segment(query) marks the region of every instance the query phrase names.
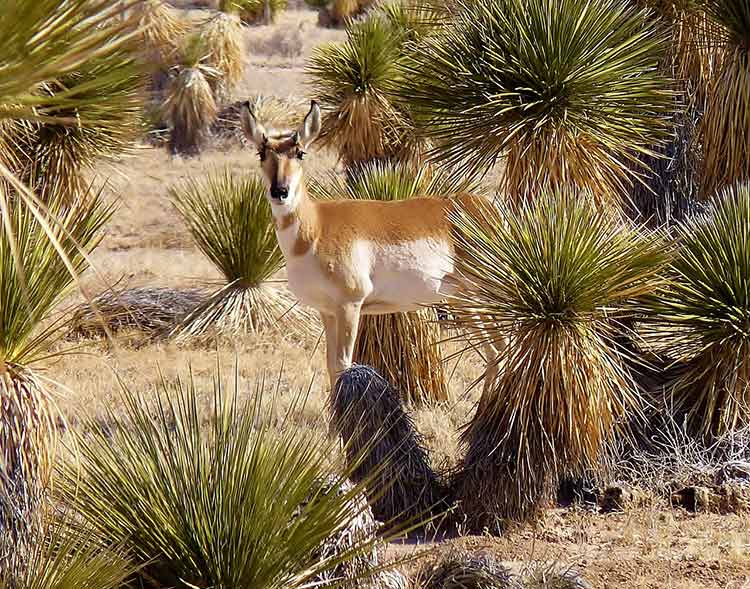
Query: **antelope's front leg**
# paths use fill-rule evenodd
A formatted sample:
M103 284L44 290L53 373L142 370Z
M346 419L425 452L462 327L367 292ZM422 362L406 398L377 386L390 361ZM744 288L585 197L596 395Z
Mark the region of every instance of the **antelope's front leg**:
M353 353L357 334L361 308L361 301L356 303L349 303L341 307L336 314L336 352L334 360L335 374L334 381L345 370L351 366Z
M323 313L320 313L324 327L326 342L326 361L330 384L332 393L335 389L335 385L337 377L335 358L336 360L336 334L336 316Z

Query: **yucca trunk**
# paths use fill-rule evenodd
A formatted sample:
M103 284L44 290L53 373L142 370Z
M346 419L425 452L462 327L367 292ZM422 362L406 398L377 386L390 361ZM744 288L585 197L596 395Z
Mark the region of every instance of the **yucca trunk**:
M31 372L2 366L0 376L0 535L11 535L11 544L23 542L33 531L37 522L38 508L51 473L52 456L57 429L48 394ZM0 554L0 569L4 556ZM8 559L13 555L5 555Z
M432 401L447 401L449 397L440 346L441 335L435 311L430 308L414 312L361 317L353 357L355 362L371 366L400 391L405 402L417 404Z

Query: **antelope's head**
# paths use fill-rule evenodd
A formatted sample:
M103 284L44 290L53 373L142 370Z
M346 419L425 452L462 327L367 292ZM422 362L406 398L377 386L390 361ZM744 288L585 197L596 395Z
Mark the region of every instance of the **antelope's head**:
M251 143L257 148L260 158L263 175L268 187L268 198L274 208L281 206L287 211L295 210L303 187L303 168L302 163L306 150L318 135L321 127L320 107L312 100L310 109L297 131L269 134L255 116L248 101L243 104L241 117L244 134Z

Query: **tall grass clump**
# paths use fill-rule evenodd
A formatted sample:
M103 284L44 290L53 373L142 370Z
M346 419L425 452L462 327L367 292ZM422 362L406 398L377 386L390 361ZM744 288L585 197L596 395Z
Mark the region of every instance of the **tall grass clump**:
M31 210L15 198L3 222L6 232L0 237L0 366L0 498L13 500L11 504L0 502L0 522L8 524L15 522L10 530L0 529L0 535L21 533L33 521L33 513L49 480L52 454L57 432L57 421L48 381L33 368L38 361L53 358L61 353L55 349L60 321L51 318L51 311L69 291L74 281L72 274L80 274L87 266L86 256L101 239L101 229L113 211L96 195L89 195L63 207L60 200L49 204L49 209L58 222L46 230ZM21 520L10 517L11 512L19 509ZM69 269L60 254L61 250L72 265Z
M720 436L748 425L750 417L750 288L750 186L746 183L726 189L714 198L707 212L686 222L677 229L677 248L667 272L668 281L651 300L652 315L650 337L656 349L677 364L674 376L666 387L667 402L686 423L690 432L705 437Z
M704 196L710 196L721 189L739 182L750 180L750 0L710 0L705 9L711 21L719 29L716 34L720 64L712 71L708 81L708 93L705 113L701 121L700 138L703 149L702 190Z
M375 159L408 160L418 156L420 143L415 138L412 121L407 109L395 102L392 95L393 90L402 83L400 64L403 59L404 45L407 39L407 32L381 12L375 10L365 18L351 25L347 30L346 42L324 44L314 50L307 69L308 75L323 110L322 128L319 138L320 145L333 147L347 167Z
M352 529L350 524L369 508L359 498L364 487L347 483L348 470L339 474L329 459L335 454L334 442L294 425L291 415L302 406L303 396L296 397L288 411L280 411L274 403L263 405L260 398L278 395L260 380L248 397L241 393L238 374L227 391L218 374L212 391L198 391L192 378L169 385L162 381L151 405L125 387L122 391L123 410L106 414L106 430L93 421L87 424L90 434L78 436L79 458L62 466L59 485L63 498L71 503L84 521L112 542L122 543L138 564L144 565L141 582L147 586L277 589L311 587L324 578L361 583L376 572L372 554L377 541L371 530ZM330 539L346 530L351 542L340 542L337 550L326 551Z
M457 271L463 284L451 307L456 325L466 330L473 344L487 337L501 349L504 336L510 341L499 361L499 372L493 384L482 396L477 411L462 436L468 448L457 481L457 494L472 527L494 529L506 522L532 520L555 488L561 476L577 476L595 464L621 419L639 406L638 390L627 368L625 353L615 342L626 330L624 318L639 310L636 299L656 288L663 247L655 233L639 233L617 217L597 210L591 195L574 191L558 191L516 208L487 208L477 213L456 215L458 258Z
M199 248L224 276L226 284L188 314L173 332L180 338L201 337L212 331L233 335L245 333L259 333L278 326L280 322L302 334L309 332L312 318L301 308L296 306L295 299L287 292L272 284L271 279L283 266L284 259L275 234L272 214L266 196L267 191L260 178L253 176L241 176L226 170L213 173L201 180L190 180L170 190L172 200Z
M207 54L206 63L219 73L215 83L214 93L219 102L226 102L234 89L242 79L244 73L243 40L242 24L236 15L219 12L202 23L199 33Z
M651 145L664 139L673 105L669 77L657 69L669 39L661 27L647 21L645 12L625 0L490 0L486 2L452 1L446 24L411 47L401 73L403 83L397 92L408 104L420 132L435 144L429 157L456 166L467 175L486 173L499 159L505 166L500 188L516 200L534 198L540 186L556 187L570 185L589 190L601 201L618 201L626 192Z
M362 316L353 354L353 361L371 366L398 389L406 402L448 401L448 388L440 348L441 332L434 309L424 309L407 313ZM353 167L347 180L339 176L331 176L327 183L315 182L311 188L312 193L321 198L396 201L422 196L448 196L476 187L472 184L458 180L442 169L429 166L416 166L411 164L374 161Z

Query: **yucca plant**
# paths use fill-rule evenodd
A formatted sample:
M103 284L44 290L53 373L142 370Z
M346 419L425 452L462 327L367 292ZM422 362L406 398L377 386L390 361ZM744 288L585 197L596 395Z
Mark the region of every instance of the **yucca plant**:
M86 256L101 239L100 230L113 210L97 195L89 195L63 207L61 199L50 203L48 208L58 221L54 226L45 228L24 203L14 198L3 221L5 231L0 240L0 368L0 497L22 497L28 506L23 512L30 513L48 481L50 470L50 457L57 429L57 421L50 398L48 381L40 377L33 367L37 361L60 354L52 349L60 322L49 319L51 310L69 290L74 280L71 274L79 274L87 267ZM72 265L69 269L60 255L61 250ZM0 514L14 507L0 504ZM18 264L17 259L23 260L23 267Z
M407 102L422 134L436 143L430 157L456 166L469 176L486 171L500 159L506 164L500 187L516 200L534 197L542 185L571 185L589 189L601 202L622 197L649 146L663 138L673 104L668 77L656 70L668 42L666 33L625 0L491 0L484 2L457 0L450 6L450 21L409 49L409 58L403 66L399 95Z
M315 49L306 71L324 112L319 142L323 146L334 146L346 166L377 159L412 159L418 155L420 146L415 137L410 116L407 110L396 105L392 98L392 90L403 82L399 64L402 60L407 32L378 10L373 12L365 18L351 25L347 30L347 40L342 43L327 43Z
M233 90L242 79L244 74L243 43L243 34L242 25L238 17L233 14L228 14L220 11L202 24L199 31L203 45L207 54L206 63L219 73L214 84L214 92L218 102L226 102L230 97Z
M244 23L255 24L262 23L267 25L275 22L279 14L287 9L287 0L222 0L220 4L221 10L228 12L236 12Z
M714 71L708 82L708 89L705 113L701 121L700 137L703 148L702 192L704 196L711 196L717 191L732 184L750 179L750 0L711 0L706 3L706 10L712 22L719 28L718 39L721 55L721 63Z
M206 144L210 126L216 117L218 110L212 86L219 77L219 72L207 64L207 52L199 35L187 37L183 46L180 61L172 70L163 107L163 112L170 125L170 137L168 147L172 153L188 156L197 155Z
M444 401L448 400L448 390L439 343L441 334L434 308L414 312L361 317L353 355L355 362L373 367L399 390L406 402ZM434 167L376 161L355 167L351 172L348 180L331 174L327 182L314 181L311 186L312 193L321 198L342 199L346 198L389 201L406 199L419 196L449 195L473 189L474 185L459 181L446 171Z
M126 582L137 572L138 567L132 564L116 546L107 546L97 534L75 522L75 516L68 510L54 510L50 508L42 525L30 531L22 543L7 535L0 537L0 589L119 589L125 587Z
M706 213L684 223L677 231L677 251L668 268L668 282L651 300L650 339L657 350L679 363L673 379L666 386L667 404L686 420L690 431L705 437L724 434L747 425L750 419L750 304L750 186L746 183L726 189L715 197Z
M457 480L457 494L472 526L494 529L508 521L523 521L534 518L563 475L576 476L595 464L621 418L638 407L638 393L625 361L625 353L615 341L628 331L624 318L639 311L637 298L656 287L664 248L656 233L636 231L615 215L596 209L593 195L571 190L545 194L535 201L517 207L492 208L456 215L458 259L456 264L462 287L450 306L456 326L466 330L473 345L487 337L501 349L504 337L510 340L499 360L499 372L492 386L483 394L476 413L462 436L468 447Z
M115 64L121 60L121 49L129 43L137 32L137 25L123 13L136 2L128 0L9 0L3 4L3 18L0 23L0 52L3 56L3 74L0 83L0 126L4 132L24 121L64 122L85 130L96 125L98 116L109 102L108 93L99 91L121 83L123 74L129 77L131 73L115 67L108 73L106 65L110 59ZM0 178L8 183L19 206L26 206L38 220L43 220L42 226L48 238L55 237L51 226L57 222L44 213L44 206L13 171L8 153L5 149L0 156ZM54 81L79 71L93 61L100 63L104 71L85 85L79 85L53 95L39 94L40 85ZM9 223L5 221L2 225L2 238L7 239L16 265L22 269L24 265ZM0 217L10 219L10 199L8 191L0 190ZM70 272L75 269L65 250L55 244L55 250L64 262L63 269ZM69 112L77 109L75 118L66 120L54 114L59 108ZM96 110L86 113L85 108L94 105Z
M293 414L301 408L305 396L297 395L288 410L279 411L274 402L262 406L261 399L279 394L260 380L246 400L242 401L238 373L226 391L218 374L212 391L198 391L191 377L168 386L163 380L155 394L155 407L124 387L122 391L123 411L108 411L106 432L93 420L87 423L90 434L77 436L78 460L62 466L59 485L63 497L73 505L84 521L113 542L122 542L139 564L145 564L142 582L148 586L274 589L312 587L324 580L334 583L362 581L378 571L372 555L378 541L371 531L352 525L369 507L360 498L365 487L347 483L348 470L338 474L331 461L338 443L293 424ZM340 543L330 552L330 541L338 537ZM199 405L209 399L208 414Z
M41 85L38 92L44 98L72 92L87 100L82 105L50 109L50 121L19 121L8 127L6 132L11 168L19 178L35 190L39 197L45 202L53 198L73 198L86 191L89 183L87 177L97 164L121 157L131 149L143 129L144 80L140 68L128 53L123 51L104 60L93 60L76 71ZM70 123L79 117L91 122L86 126ZM110 76L110 83L105 85L96 80L103 76Z
M213 173L201 180L191 180L169 190L172 200L199 248L224 276L226 283L204 303L198 306L183 319L173 333L180 338L201 337L212 331L233 335L244 333L259 333L277 326L281 320L290 328L300 334L308 333L312 319L308 312L297 306L291 294L272 284L271 279L283 266L284 259L276 238L270 206L266 197L267 190L260 179L254 176L242 176L226 170Z

